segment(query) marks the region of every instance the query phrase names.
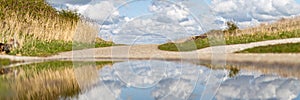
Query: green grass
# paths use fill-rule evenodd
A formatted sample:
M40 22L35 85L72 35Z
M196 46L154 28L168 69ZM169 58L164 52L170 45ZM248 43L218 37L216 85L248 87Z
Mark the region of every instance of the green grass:
M300 43L290 43L288 44L282 44L274 45L264 46L252 48L244 50L237 52L238 53L299 53L300 51Z
M257 33L253 35L247 34L239 36L229 36L225 37L225 39L224 43L226 42L227 45L234 44L241 44L255 42L269 40L281 39L292 38L300 37L300 30L295 30L293 31L285 32L281 32L269 34L263 33ZM159 46L159 49L169 51L190 51L204 48L221 44L223 43L213 43L214 41L214 39L210 39L206 38L204 39L198 39L193 41L189 41L182 43L169 43L163 44ZM221 42L223 41L218 41ZM214 44L209 44L212 43Z
M54 70L52 71L58 70L62 70L68 68L73 68L73 65L75 62L77 66L77 64L84 65L93 64L99 68L103 67L103 66L108 64L112 64L114 63L110 61L96 62L80 62L64 61L52 61L48 62L38 63L26 65L22 65L15 68L13 69L21 69L25 71L25 73L27 73L38 72L36 73L46 70ZM98 67L99 66L101 67Z
M50 41L36 40L32 40L32 41L25 43L22 48L15 50L10 53L11 55L20 54L23 56L48 56L56 54L67 51L83 49L90 48L106 47L114 45L114 43L112 42L100 41L92 44L82 43L76 43L63 41L57 40Z

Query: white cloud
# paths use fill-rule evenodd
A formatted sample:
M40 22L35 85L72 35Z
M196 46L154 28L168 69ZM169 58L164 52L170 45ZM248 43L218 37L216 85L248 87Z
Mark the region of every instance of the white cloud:
M112 30L121 30L116 34L112 34L111 37L114 42L124 44L141 44L164 43L170 40L173 41L183 38L192 36L200 34L202 32L202 28L196 23L195 19L191 18L189 11L184 5L179 2L175 4L171 4L167 2L158 1L154 1L152 5L149 5L149 9L152 13L152 15L147 15L133 19L128 20L128 18L125 23L119 23L118 28Z
M66 5L68 9L75 11L76 11L81 14L85 13L83 12L89 7L88 3L87 5L76 5L68 4L64 4Z
M173 20L182 20L188 17L190 14L187 8L181 3L180 2L176 4L170 4L169 2L161 1L154 1L154 3L149 7L150 11L155 12L153 13L157 13L161 15L161 17L167 17L172 19Z
M119 16L119 13L115 8L113 3L108 1L102 1L100 2L95 4L91 4L88 8L86 8L83 14L84 16L85 14L85 16L98 21L101 22L105 21L107 17L111 16L113 18Z
M222 17L229 20L234 20L238 22L239 23L244 23L239 26L248 26L252 24L254 25L255 24L251 23L253 20L257 20L259 22L269 22L285 17L289 17L293 16L298 15L300 14L300 5L293 0L212 0L211 9L215 12L217 16Z
M151 18L145 18L141 17L143 18L138 18L131 21L127 23L121 24L121 26L119 26L120 30L114 38L113 36L113 40L118 43L130 44L134 42L149 43L163 43L169 40L174 40L184 37L192 36L192 34L187 31L183 26L179 25L179 23L170 23L159 21L161 19ZM126 40L124 40L124 37L126 37Z

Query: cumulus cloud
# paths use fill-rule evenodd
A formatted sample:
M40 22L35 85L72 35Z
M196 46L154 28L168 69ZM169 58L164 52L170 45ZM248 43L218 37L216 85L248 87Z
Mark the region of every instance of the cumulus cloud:
M237 21L238 23L242 23L241 26L247 25L249 26L253 26L250 24L255 24L257 22L269 22L285 17L289 17L293 16L298 15L300 14L300 5L293 0L212 0L211 6L212 10L216 13L216 15L224 18L224 19Z
M180 23L171 22L173 23L166 22L162 22L160 18L154 18L157 16L149 16L153 18L148 18L148 15L147 18L143 17L139 18L137 18L129 22L124 24L117 29L117 30L121 30L116 33L117 34L114 38L113 40L118 43L123 43L127 44L134 43L140 44L138 43L164 43L168 41L169 40L175 40L184 37L192 36L195 33L190 33L186 28L180 25ZM126 40L124 40L124 37L126 37Z
M169 41L173 41L186 37L188 37L196 35L203 33L201 28L191 16L188 9L181 3L179 2L175 4L170 3L157 0L152 2L152 5L149 5L149 11L153 14L149 15L144 15L144 16L128 20L124 23L119 23L118 28L112 30L118 30L111 33L111 37L114 42L124 44L141 44L164 43ZM99 32L102 34L105 32ZM106 31L107 34L107 30L102 30Z
M83 14L84 15L87 17L91 18L92 19L98 20L98 21L102 22L109 16L118 16L119 14L119 12L117 11L113 11L116 10L113 4L113 3L106 1L101 1L101 2L91 5L87 8Z

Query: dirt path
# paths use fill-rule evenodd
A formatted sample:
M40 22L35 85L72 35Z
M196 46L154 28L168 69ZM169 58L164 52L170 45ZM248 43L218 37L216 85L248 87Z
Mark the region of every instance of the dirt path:
M246 49L260 46L264 46L277 44L288 43L295 43L300 42L300 38L289 38L291 39L272 40L259 42L255 42L246 44L238 44L230 45L218 46L210 47L193 51L185 52L181 52L163 51L158 49L158 45L154 44L155 45L144 45L124 46L118 46L112 47L98 48L82 50L67 52L61 53L58 55L56 55L49 58L68 58L73 57L77 58L81 57L88 58L92 57L99 58L156 58L169 59L173 59L186 58L184 57L191 58L198 57L204 54L230 54L234 52ZM238 55L240 54L236 54L234 55Z
M300 42L300 38L289 38L291 39L272 40L259 42L255 42L246 44L240 44L220 46L210 47L194 51L186 52L177 52L163 51L158 49L158 45L145 45L123 46L116 46L112 47L96 48L83 50L79 50L61 53L50 57L20 57L4 55L1 55L0 58L8 58L13 60L34 61L57 60L76 60L80 61L84 60L101 61L106 60L120 61L128 59L158 59L162 60L167 59L196 59L204 61L215 61L219 62L220 61L232 62L255 63L273 63L271 64L278 63L283 64L300 65L300 60L296 60L300 58L300 54L270 54L272 53L266 54L234 54L233 52L255 47L260 46L272 45L276 44L289 43L293 43Z

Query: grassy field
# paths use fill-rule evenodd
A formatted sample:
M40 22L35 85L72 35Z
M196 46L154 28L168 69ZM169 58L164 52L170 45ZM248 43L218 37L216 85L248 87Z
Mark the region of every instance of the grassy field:
M212 31L205 34L208 34L208 38L191 39L182 43L169 43L163 44L159 46L159 49L169 51L189 51L217 45L223 45L228 44L226 45L235 44L239 44L255 42L269 40L281 39L292 38L300 37L300 17L295 17L297 18L286 19L282 19L274 23L267 25L266 24L262 24L256 27L243 29L241 30L236 30L232 32L220 31Z
M77 83L78 79L78 75L77 77L75 71L78 68L83 67L85 70L92 66L94 70L95 69L93 65L96 65L96 68L99 69L108 64L112 64L112 62L95 62L97 63L89 62L80 62L80 65L75 68L73 66L74 63L67 61L60 62L56 61L52 61L54 62L49 62L33 64L29 65L23 65L16 68L10 70L19 72L15 75L14 73L10 73L5 75L0 76L0 99L3 100L51 100L64 99L72 97L76 97L80 92L84 91L82 87ZM80 77L84 77L84 81L90 83L84 85L92 85L92 81L88 79L92 76L88 75L92 72L81 74ZM83 69L79 69L80 71ZM86 70L89 71L91 70Z
M75 43L70 41L68 42L59 40L47 41L34 40L32 41L27 43L23 45L23 47L19 49L17 49L11 52L10 54L13 55L21 53L24 56L48 56L62 52L67 51L82 49L88 48L92 48L112 46L114 45L114 43L105 41L101 41L90 44L91 43Z
M245 34L237 36L228 36L224 37L224 43L225 41L227 45L232 44L241 44L255 42L269 40L282 39L291 38L300 37L300 30L295 30L293 31L285 32L281 32L269 34L265 33L249 34ZM203 48L211 46L214 46L219 43L217 43L213 45L210 44L213 39L213 37L211 41L207 38L203 39L201 39L193 40L182 43L169 43L163 44L159 46L159 49L163 50L172 51L189 51ZM221 42L220 44L222 44Z
M290 43L288 44L282 44L274 45L264 46L252 48L244 50L237 52L238 53L299 53L300 51L300 43Z
M72 50L72 43L76 42L75 45L80 44L95 44L88 47L97 47L110 46L114 43L103 41L96 41L96 38L99 31L95 25L82 19L79 14L72 11L66 10L58 11L45 2L45 0L1 0L0 3L0 42L7 43L11 39L17 40L20 45L18 48L13 50L12 54L19 54L29 56L46 56L54 54L60 52Z

